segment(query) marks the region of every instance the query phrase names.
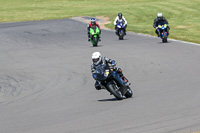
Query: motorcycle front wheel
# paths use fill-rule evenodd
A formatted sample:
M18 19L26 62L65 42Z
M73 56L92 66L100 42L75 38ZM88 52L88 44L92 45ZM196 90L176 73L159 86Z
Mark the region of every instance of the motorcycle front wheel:
M122 94L118 87L114 84L110 84L108 85L109 91L109 92L115 96L115 98L119 99L117 100L122 100L123 98Z
M124 31L122 29L119 34L119 40L123 40L124 35Z
M167 43L167 36L165 32L163 32L162 35L162 41L163 43Z
M98 44L98 37L93 37L93 46L97 46Z

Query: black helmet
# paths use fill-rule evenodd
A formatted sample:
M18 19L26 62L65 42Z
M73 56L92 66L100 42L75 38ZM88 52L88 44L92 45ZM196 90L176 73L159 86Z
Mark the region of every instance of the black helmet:
M96 22L95 18L91 18L91 23L93 26Z
M118 13L119 20L120 19L122 19L122 13Z

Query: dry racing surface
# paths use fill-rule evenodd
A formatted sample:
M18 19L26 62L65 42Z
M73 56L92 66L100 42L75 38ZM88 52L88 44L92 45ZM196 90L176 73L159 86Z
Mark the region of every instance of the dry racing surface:
M123 133L187 133L200 132L200 47L171 40L167 43L163 44L160 38L140 35L128 32L125 40L119 41L113 30L102 30L102 40L96 48L92 47L91 42L87 41L86 23L68 19L56 20L0 24L0 128L0 133ZM125 75L132 84L132 89L134 93L133 98L118 101L105 90L96 91L94 87L94 81L90 72L91 58L91 54L96 51L100 51L102 55L110 58L116 60L117 66L122 68Z

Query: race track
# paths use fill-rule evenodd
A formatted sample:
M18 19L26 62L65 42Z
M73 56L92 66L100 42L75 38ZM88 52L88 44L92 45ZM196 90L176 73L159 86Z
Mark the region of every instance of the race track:
M128 32L123 41L119 41L113 30L102 30L102 40L99 44L99 47L92 47L91 42L87 41L86 23L84 23L69 19L57 20L11 23L1 23L0 26L0 126L0 133L123 133L187 133L200 132L200 46L189 44L171 40L167 43L163 44L159 38L155 37L136 34ZM133 98L118 101L114 97L104 90L97 91L94 87L94 82L90 70L91 61L91 54L96 51L100 51L102 55L116 60L117 66L122 68L125 75L132 84L131 87L134 93Z

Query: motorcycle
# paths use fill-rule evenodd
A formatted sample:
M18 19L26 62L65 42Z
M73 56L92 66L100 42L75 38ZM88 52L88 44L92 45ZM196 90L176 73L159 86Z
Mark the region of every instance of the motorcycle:
M119 40L123 40L125 33L125 27L126 25L122 22L118 22L116 28L117 26L117 31L118 31L117 35L119 36Z
M100 31L98 27L99 26L94 26L90 28L90 40L92 43L94 47L98 45L99 39L99 35Z
M162 40L163 43L167 42L168 35L167 28L168 25L167 24L163 24L165 25L158 24L158 28L160 32L160 36Z
M109 92L113 95L114 95L116 99L121 100L125 98L125 97L128 98L132 97L133 93L129 85L125 85L124 81L120 78L119 74L116 73L113 68L110 67L105 64L102 64L98 66L97 67L93 74L93 78L98 81L100 81L103 86Z

